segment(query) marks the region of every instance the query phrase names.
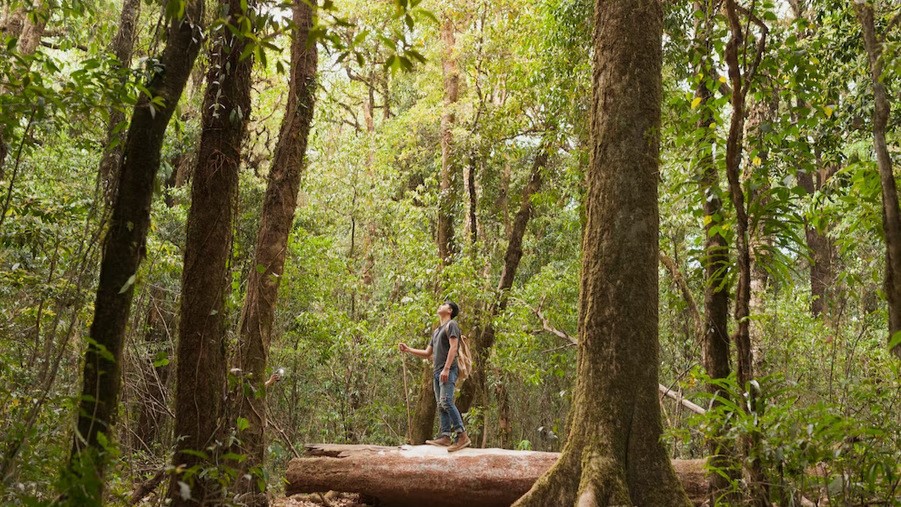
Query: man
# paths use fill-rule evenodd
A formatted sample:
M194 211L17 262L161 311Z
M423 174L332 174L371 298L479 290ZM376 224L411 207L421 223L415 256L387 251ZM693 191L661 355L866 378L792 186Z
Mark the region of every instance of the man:
M454 391L458 374L457 355L461 332L455 319L459 312L458 306L453 302L447 301L439 306L437 311L440 321L439 327L434 331L430 342L426 349L416 349L408 347L405 343L399 343L399 350L424 358L433 358L433 383L440 423L440 435L435 439L426 441L429 445L445 446L449 452L454 452L469 446L471 442L464 428L461 414L454 404Z

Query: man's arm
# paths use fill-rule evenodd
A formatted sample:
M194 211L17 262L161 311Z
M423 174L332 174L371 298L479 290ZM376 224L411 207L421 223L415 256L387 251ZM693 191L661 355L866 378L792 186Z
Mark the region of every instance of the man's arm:
M457 354L459 343L458 337L454 336L449 336L449 348L447 358L443 370L440 375L440 381L444 382L448 381L450 369Z
M399 348L402 352L406 352L417 356L422 358L427 359L431 358L432 354L432 346L430 342L426 349L418 349L412 348L408 346L404 343L400 343Z

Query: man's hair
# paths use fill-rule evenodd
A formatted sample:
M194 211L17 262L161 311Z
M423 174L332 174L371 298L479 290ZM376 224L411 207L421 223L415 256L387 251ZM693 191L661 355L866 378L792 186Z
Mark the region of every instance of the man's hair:
M457 315L459 315L459 308L457 304L452 301L446 299L445 304L449 305L451 309L451 317L452 319L456 318Z

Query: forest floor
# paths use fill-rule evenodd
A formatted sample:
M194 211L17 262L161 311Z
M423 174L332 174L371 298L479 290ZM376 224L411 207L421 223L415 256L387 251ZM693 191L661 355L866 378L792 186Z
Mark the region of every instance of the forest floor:
M332 491L321 495L316 493L310 494L300 494L287 497L283 497L275 498L270 506L274 507L370 507L372 503L367 503L361 495L350 493L341 493Z

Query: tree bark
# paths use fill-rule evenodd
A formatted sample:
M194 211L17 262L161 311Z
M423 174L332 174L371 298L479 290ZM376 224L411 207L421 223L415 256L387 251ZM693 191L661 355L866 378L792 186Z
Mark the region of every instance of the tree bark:
M308 445L306 455L291 461L288 465L286 494L330 491L357 492L376 499L383 505L402 507L430 506L445 507L464 505L468 507L507 507L529 489L532 484L558 461L559 453L494 449L469 449L449 455L444 449L431 446L404 446L400 448L358 445L326 445ZM673 460L672 465L683 487L689 491L696 506L704 500L704 460Z
M225 298L231 286L228 263L231 253L241 151L250 105L252 58L239 58L248 40L223 26L215 35L203 106L202 129L197 161L192 181L191 204L188 215L182 283L179 334L176 371L175 424L176 447L173 464L187 473L173 475L168 494L174 506L222 501L222 487L213 474L201 474L204 469L220 465L219 457L223 452L219 439L223 436L224 396L226 381ZM252 16L253 2L245 12L241 0L222 0L222 6L228 25L239 26L243 17ZM180 482L190 485L190 497L185 497Z
M441 28L442 54L442 67L444 79L444 109L441 120L441 166L439 184L437 239L441 266L447 264L455 251L454 240L453 213L455 202L454 182L458 165L454 160L453 139L452 130L456 122L455 109L459 93L459 74L455 44L455 27L449 12L444 17Z
M770 202L769 161L766 140L767 129L773 125L778 109L778 94L774 92L770 97L752 102L745 128L745 139L747 140L749 153L757 152L759 163L746 164L744 180L750 182L749 199L749 209L758 209L758 215L749 231L749 249L752 267L750 280L749 315L754 316L749 324L749 335L751 354L753 359L751 376L756 377L763 371L765 364L763 349L764 330L761 318L766 312L765 301L766 291L769 284L769 274L765 267L772 245L772 238L766 233L764 214Z
M855 2L855 8L862 27L862 33L867 54L874 96L873 129L874 146L882 189L882 214L886 245L886 261L885 288L888 304L888 312L889 342L893 342L896 334L901 330L901 214L891 160L886 141L886 133L891 107L890 99L883 82L883 71L884 63L882 59L883 42L876 36L873 5L863 2ZM901 341L892 348L892 353L901 360Z
M120 387L120 368L125 331L133 297L135 276L144 255L154 183L159 166L164 133L185 85L202 42L203 0L191 0L186 3L184 19L171 19L166 46L159 62L166 71L155 74L146 85L152 96L162 98L164 104L151 107L148 97L142 95L135 108L126 140L119 184L120 191L114 202L109 229L105 237L93 320L90 330L91 341L85 354L82 395L80 400L77 429L67 470L72 479L64 482L73 486L67 492L74 501L82 500L87 503L101 503L104 469L109 456L105 443L111 434L117 411Z
M529 179L522 191L520 207L514 218L504 257L504 263L498 283L494 300L480 318L484 319L481 329L478 329L472 338L472 348L474 356L474 367L469 380L463 384L457 404L458 409L463 413L467 412L472 405L479 400L485 405L487 401L487 368L490 351L494 344L496 332L492 321L505 309L509 291L512 287L516 272L522 257L522 242L533 211L532 196L539 191L542 183L542 172L546 167L548 159L548 146L542 146L536 155L532 165Z
M109 118L107 126L107 141L99 169L107 206L114 202L119 168L124 148L122 135L117 133L116 129L119 124L125 121L125 113L119 108L114 106L109 108ZM116 35L111 44L110 51L115 55L123 78L120 82L124 84L125 75L130 68L136 35L136 27L141 7L141 0L124 0L120 16L119 24Z
M24 18L17 46L17 51L22 55L30 55L34 53L39 45L49 19L51 14L51 4L46 0L38 0L34 3L32 12Z
M280 282L284 267L289 235L293 224L308 138L313 117L318 59L317 46L307 44L314 15L311 5L303 0L295 0L293 11L294 30L291 46L291 68L288 101L266 189L253 263L248 282L247 293L243 308L237 362L248 388L241 389L235 414L249 421L249 427L239 434L241 442L237 452L245 455L246 460L241 463L238 475L238 493L249 496L245 501L248 505L268 505L264 490L260 491L257 485L266 450L265 431L267 420L266 393L264 383Z
M427 439L432 438L435 424L435 418L437 407L434 395L433 380L433 367L431 361L424 361L421 368L420 389L420 393L417 399L412 421L412 427L410 431L411 443L417 445L424 443Z
M579 306L579 348L576 385L574 389L569 436L558 462L514 506L599 505L686 506L690 504L661 443L662 425L658 395L658 244L659 220L657 200L660 126L663 11L659 0L625 1L596 0L594 18L593 101L591 111L591 159L587 170Z

